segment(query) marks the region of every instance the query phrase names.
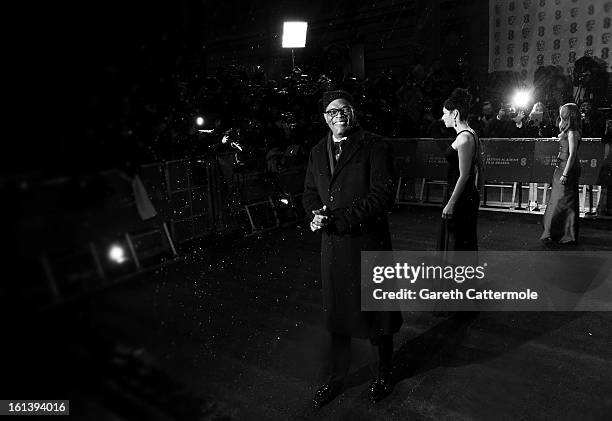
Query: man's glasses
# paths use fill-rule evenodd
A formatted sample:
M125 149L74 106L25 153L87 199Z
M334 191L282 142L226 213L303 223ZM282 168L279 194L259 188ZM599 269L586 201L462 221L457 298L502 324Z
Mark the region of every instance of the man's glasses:
M352 107L342 107L344 108L337 109L333 108L328 110L323 113L327 114L330 118L333 118L341 114L347 116L345 115L349 115L352 113L353 109Z

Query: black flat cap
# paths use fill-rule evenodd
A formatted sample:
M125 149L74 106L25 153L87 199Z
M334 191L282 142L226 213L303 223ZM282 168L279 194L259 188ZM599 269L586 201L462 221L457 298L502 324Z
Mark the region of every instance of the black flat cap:
M342 98L348 101L352 105L354 105L354 100L352 95L346 91L342 90L333 90L324 92L321 101L322 111L325 111L328 105L333 101L337 99Z

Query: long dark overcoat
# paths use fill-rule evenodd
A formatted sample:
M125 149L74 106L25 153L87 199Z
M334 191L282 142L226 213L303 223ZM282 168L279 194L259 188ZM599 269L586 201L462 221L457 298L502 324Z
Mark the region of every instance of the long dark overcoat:
M326 206L331 212L331 224L321 232L321 265L323 298L327 329L332 332L359 338L373 338L398 331L402 322L401 312L361 312L360 287L360 269L361 251L392 250L387 215L393 203L395 182L392 150L389 142L377 135L358 129L350 134L343 145L341 154L337 163L330 161L331 147L331 132L311 149L302 204L308 216L313 217L312 211Z

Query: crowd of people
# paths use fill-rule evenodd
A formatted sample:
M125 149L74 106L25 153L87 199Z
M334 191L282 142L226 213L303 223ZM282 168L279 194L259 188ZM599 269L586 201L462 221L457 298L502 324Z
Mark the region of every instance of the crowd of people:
M452 138L453 133L447 129L441 119L443 101L457 85L466 88L472 97L466 120L482 138L507 138L554 137L558 135L557 121L559 106L573 100L570 78L559 78L552 89L535 89L534 103L523 109L514 108L505 96L510 89L503 88L499 78L491 77L487 81L473 80L466 65L460 61L453 69L436 63L428 67L418 64L414 65L401 77L389 69L376 76L361 79L351 74L340 76L311 69L302 70L297 67L279 80L269 79L260 67L247 68L239 66L220 68L213 74L202 76L195 68L175 75L166 81L167 100L155 102L150 96L140 101L125 99L127 110L123 115L121 134L132 149L129 160L140 164L211 153L237 153L236 161L252 169L276 171L283 167L305 162L308 151L326 132L318 101L323 91L342 89L352 94L359 109L359 119L363 127L387 137L402 138ZM587 100L581 104L583 137L600 137L604 135L606 117Z

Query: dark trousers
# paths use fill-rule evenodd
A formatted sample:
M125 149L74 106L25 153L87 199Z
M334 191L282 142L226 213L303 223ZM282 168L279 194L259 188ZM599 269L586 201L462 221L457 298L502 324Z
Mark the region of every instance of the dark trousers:
M334 333L331 333L332 368L331 381L343 381L347 375L349 370L351 358L351 337ZM393 335L390 334L381 336L371 340L372 344L378 347L379 363L378 362L379 375L390 373L392 368L393 340Z

